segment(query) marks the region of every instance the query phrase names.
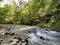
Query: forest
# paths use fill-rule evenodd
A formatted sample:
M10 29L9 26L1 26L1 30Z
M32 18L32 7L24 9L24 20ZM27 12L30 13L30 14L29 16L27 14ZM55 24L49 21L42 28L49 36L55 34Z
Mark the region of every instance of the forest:
M11 0L11 3L9 4L5 4L4 6L0 6L0 26L3 24L15 24L28 25L33 25L37 26L48 27L53 28L60 29L60 0L28 0L28 2L27 2L23 0L18 0L18 5L15 0ZM4 0L0 0L0 4L2 1Z
M0 45L60 45L60 0L0 0Z

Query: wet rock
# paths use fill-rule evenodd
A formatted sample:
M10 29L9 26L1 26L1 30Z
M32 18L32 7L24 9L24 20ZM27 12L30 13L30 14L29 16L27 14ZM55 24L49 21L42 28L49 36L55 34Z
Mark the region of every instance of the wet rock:
M22 40L22 45L27 45L28 43L28 41L26 40Z
M10 36L12 36L16 33L11 33Z
M15 37L14 39L19 39L17 40L22 41L22 39L20 38Z
M22 43L27 42L28 44L28 39L24 39L26 40L22 40Z
M13 41L14 40L10 40L9 43L12 43Z
M6 32L5 35L10 35L10 33Z
M40 39L45 40L41 35L40 38Z
M1 43L3 40L4 39L0 39L0 45Z
M22 45L27 45L27 42L23 42L25 43L22 43Z
M14 45L16 45L16 42L19 40L15 39L13 39L9 41L9 44Z
M17 45L22 45L22 42L20 41L15 44Z

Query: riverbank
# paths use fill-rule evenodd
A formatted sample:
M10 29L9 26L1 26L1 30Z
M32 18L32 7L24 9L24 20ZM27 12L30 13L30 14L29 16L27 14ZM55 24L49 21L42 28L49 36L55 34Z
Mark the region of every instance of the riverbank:
M40 27L36 26L32 26L20 25L14 25L10 24L8 25L6 24L1 27L3 28L0 28L0 45L60 45L60 32L54 31L52 30L54 29Z

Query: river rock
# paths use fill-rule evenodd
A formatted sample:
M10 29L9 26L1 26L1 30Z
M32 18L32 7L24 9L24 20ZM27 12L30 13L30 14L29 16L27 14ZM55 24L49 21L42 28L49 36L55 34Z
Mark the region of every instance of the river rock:
M11 25L4 25L0 30L0 45L60 45L60 37L59 39L60 35L60 32L57 32L50 29L47 30L46 28L42 28L37 26L32 26L18 25L13 25L9 24Z

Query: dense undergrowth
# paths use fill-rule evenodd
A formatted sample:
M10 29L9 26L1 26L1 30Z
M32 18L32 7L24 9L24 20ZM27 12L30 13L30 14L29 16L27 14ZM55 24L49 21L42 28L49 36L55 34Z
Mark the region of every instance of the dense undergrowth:
M33 25L45 27L49 27L53 28L60 29L60 0L30 0L27 2L22 1L24 0L19 0L18 4L19 2L19 4L18 6L14 0L13 0L11 4L6 4L2 7L0 7L0 24L18 24L29 25Z

